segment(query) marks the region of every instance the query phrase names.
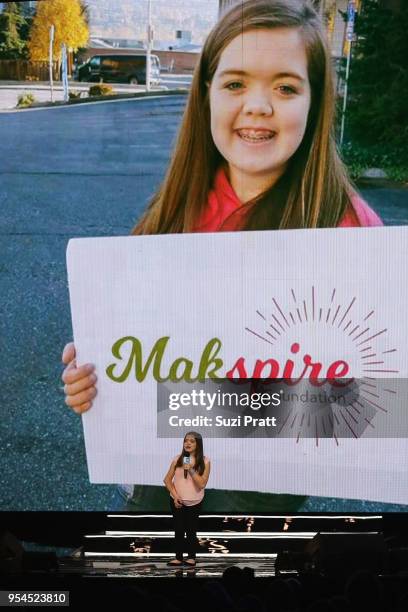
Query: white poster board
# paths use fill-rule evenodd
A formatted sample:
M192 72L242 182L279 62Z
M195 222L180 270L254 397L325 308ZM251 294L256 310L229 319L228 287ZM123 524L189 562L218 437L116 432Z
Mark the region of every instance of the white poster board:
M205 454L212 458L211 488L339 497L408 504L408 450L406 422L408 363L408 276L407 271L408 227L327 229L73 239L68 244L67 259L74 338L78 364L95 363L98 393L93 406L83 417L89 476L92 483L127 483L161 485L171 459L181 451L183 435L192 429L203 433ZM157 409L158 385L154 377L188 374L196 378L205 348L210 351L207 370L202 360L200 373L237 377L244 367L248 377L254 376L255 365L264 362L263 377L274 371L280 379L291 373L293 382L303 374L303 386L315 377L316 392L323 390L322 379L344 374L359 380L359 391L352 407L343 406L331 422L338 435L313 435L313 416L306 435L308 404L292 412L284 427L295 421L289 434L276 435L287 413L281 408L271 436L260 427L250 427L242 434L211 435L209 428L180 426L163 428L163 421L181 412ZM215 417L215 410L200 406L195 413ZM163 386L174 392L178 385L169 381ZM360 419L366 421L363 428L353 425ZM358 434L343 434L347 428ZM218 389L213 379L209 388ZM142 361L136 357L140 348Z

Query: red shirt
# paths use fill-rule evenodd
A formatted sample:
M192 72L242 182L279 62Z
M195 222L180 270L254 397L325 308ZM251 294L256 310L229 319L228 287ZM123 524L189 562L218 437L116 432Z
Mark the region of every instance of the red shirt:
M196 232L217 232L229 216L241 206L242 204L232 187L222 166L216 173L214 184L214 188L210 191L208 199L208 204L198 224L195 229ZM383 225L382 221L363 199L356 194L351 196L351 203L337 227L356 227L379 226ZM239 217L232 219L231 227L226 226L222 229L229 230L238 229Z

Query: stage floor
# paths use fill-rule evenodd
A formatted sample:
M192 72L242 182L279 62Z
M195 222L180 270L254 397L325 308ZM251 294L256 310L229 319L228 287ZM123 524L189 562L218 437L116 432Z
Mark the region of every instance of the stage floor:
M196 565L193 569L187 565L180 567L170 567L166 565L175 556L171 554L165 555L144 556L127 561L120 559L114 559L110 557L99 560L75 560L71 558L60 558L58 572L66 575L79 574L89 579L106 578L170 578L174 577L221 578L227 568L233 566L241 568L247 567L253 570L255 577L264 577L275 576L275 563L277 554L261 555L263 554L250 554L224 555L198 554Z

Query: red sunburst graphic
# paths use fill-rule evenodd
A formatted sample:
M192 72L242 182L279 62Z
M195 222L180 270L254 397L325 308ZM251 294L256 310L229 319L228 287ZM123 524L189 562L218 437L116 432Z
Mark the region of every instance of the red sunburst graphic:
M375 377L400 373L389 361L398 350L387 345L387 330L376 323L375 309L371 307L365 316L353 315L353 308L358 300L355 296L343 303L337 299L337 290L333 288L331 295L325 302L319 301L316 289L312 286L309 295L302 297L297 296L293 288L289 291L292 306L282 307L274 296L272 300L272 312L267 315L256 309L257 316L262 320L262 329L245 328L245 330L264 342L276 347L287 341L287 335L305 324L323 326L328 330L336 328L340 333L346 335L359 362L360 370L365 375L358 379L358 393L351 393L348 404L341 406L331 402L315 414L299 405L290 407L277 432L284 437L295 437L298 443L301 437L314 438L318 447L320 437L332 437L338 447L339 441L334 429L342 429L347 431L343 437L359 438L367 428L375 429L375 417L378 412L388 413L390 400L397 395L397 391L393 386L393 379Z

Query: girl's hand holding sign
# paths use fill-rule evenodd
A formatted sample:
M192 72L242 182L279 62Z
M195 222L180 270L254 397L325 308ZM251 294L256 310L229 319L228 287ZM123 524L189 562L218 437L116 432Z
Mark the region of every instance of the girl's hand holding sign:
M64 388L64 392L66 396L65 403L73 409L76 413L80 414L88 410L92 405L92 401L95 397L97 393L95 385L97 378L92 364L86 364L78 368L76 364L76 354L74 342L70 342L64 348L62 356L62 362L67 365L62 374L62 380L65 384Z

